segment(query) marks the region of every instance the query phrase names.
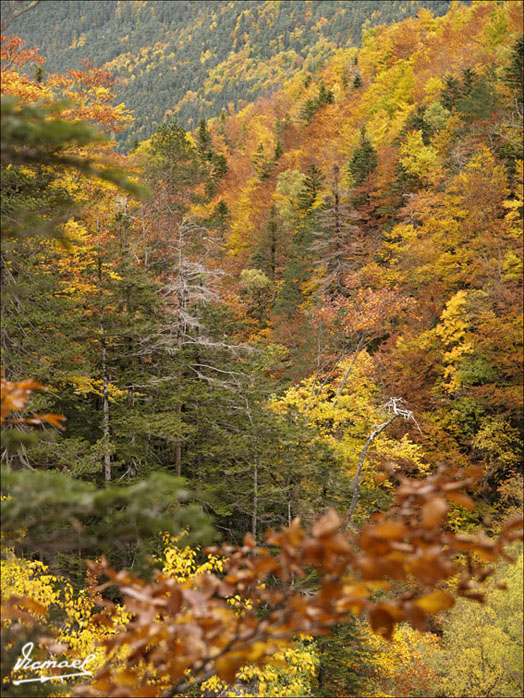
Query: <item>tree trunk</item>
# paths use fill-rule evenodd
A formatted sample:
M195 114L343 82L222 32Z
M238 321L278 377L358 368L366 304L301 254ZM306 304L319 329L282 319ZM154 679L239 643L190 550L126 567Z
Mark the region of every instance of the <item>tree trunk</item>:
M103 323L101 323L102 362L103 384L102 408L103 412L102 419L102 426L104 449L104 478L107 483L111 480L111 458L109 450L110 432L110 421L108 387L109 384L107 370L107 358L105 340L103 335L104 331Z
M368 438L361 452L353 486L353 493L352 500L347 517L347 523L349 524L357 503L358 495L359 480L362 468L368 451L373 442L378 435L398 417L401 416L398 414L393 414L388 420L375 428Z
M257 530L258 506L258 461L256 456L254 460L253 483L253 503L252 526L252 534L256 542Z
M182 442L179 437L175 442L175 468L177 476L181 476L182 450ZM178 418L179 426L181 422L182 403L178 403L176 407L176 413Z
M100 220L98 216L97 220L98 254L98 285L100 321L99 325L101 354L101 366L103 386L102 397L102 423L101 427L103 436L103 454L104 478L107 483L111 480L110 431L109 385L109 379L107 365L107 349L105 333L104 314L102 292L102 265L100 235Z

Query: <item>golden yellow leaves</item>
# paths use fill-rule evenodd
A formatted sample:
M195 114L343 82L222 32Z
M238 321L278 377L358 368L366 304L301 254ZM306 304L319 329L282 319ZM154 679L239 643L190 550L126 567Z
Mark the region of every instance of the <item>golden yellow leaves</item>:
M67 376L61 379L67 383L73 385L75 394L85 396L89 394L93 394L101 397L106 393L110 402L114 402L120 399L127 397L128 393L109 382L105 387L103 380L90 377L91 376Z
M423 181L431 184L437 186L442 176L441 158L437 150L430 145L424 145L421 131L414 131L406 135L406 143L402 145L400 149L401 155L400 161L406 170L410 173L417 176Z
M218 573L224 571L224 564L221 558L208 553L205 561L199 564L197 562L197 556L200 551L199 547L191 549L188 545L181 547L178 544L187 532L183 531L182 533L174 537L164 533L163 538L164 546L163 557L157 561L163 563L162 572L167 575L174 578L179 582L188 582L187 586L198 586L197 578L202 574L211 573Z

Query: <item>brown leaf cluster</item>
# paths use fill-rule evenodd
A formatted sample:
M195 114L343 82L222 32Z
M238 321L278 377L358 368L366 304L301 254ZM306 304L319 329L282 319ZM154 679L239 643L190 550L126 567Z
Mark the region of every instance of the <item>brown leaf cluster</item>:
M27 379L16 382L7 381L2 375L1 380L1 403L0 420L3 425L5 420L9 424L20 424L41 425L46 422L59 429L63 429L62 423L66 418L61 415L50 413L28 417L11 417L12 412L22 412L30 398L32 393L36 389L44 389L42 385L32 379Z
M482 601L480 583L494 571L483 564L505 555L504 545L521 536L522 519L509 522L497 539L491 539L483 532L469 536L452 533L443 527L449 500L470 507L469 496L459 491L472 485L480 473L473 471L441 471L421 481L401 477L391 510L378 515L357 534L343 533L341 518L331 509L305 533L298 518L280 532L270 531L266 534L267 547L257 546L252 536L247 534L241 547L226 545L209 549L210 553L226 558L223 578L209 572L182 584L160 573L154 582L147 583L125 571L115 572L105 560L92 566L93 574L107 576L108 582L96 588L97 595L110 585L117 585L133 620L107 640L108 661L91 684L77 689L76 696L174 696L216 674L225 681L232 683L241 665L265 661L280 643L290 640L299 633L322 634L351 615L367 612L372 629L390 639L396 624L405 621L422 630L429 616L452 606L455 594ZM373 600L374 590L389 588L390 580L411 581L411 591L385 600ZM316 590L305 593L297 588L296 581L314 569L319 577ZM114 658L125 648L128 652L126 671L118 670ZM245 600L245 607L240 614L227 601L238 594ZM104 601L109 618L114 604ZM449 581L459 578L454 591Z

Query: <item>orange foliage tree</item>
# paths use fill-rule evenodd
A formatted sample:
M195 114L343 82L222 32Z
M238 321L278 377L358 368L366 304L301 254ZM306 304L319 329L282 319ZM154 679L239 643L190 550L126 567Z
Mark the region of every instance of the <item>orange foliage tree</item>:
M416 629L424 629L430 616L453 606L455 595L483 602L482 582L495 571L486 564L507 556L504 545L522 536L522 517L509 521L496 539L490 539L482 532L475 536L449 532L444 525L450 502L471 508L472 502L463 490L473 485L480 472L450 468L420 481L398 476L398 487L390 511L376 515L357 535L341 533L342 521L333 509L316 521L309 533L305 533L298 518L280 532L268 531L265 547L257 546L251 534L246 534L242 547L226 545L207 549L211 554L223 557L225 573L221 578L209 571L186 583L161 574L152 582L145 582L127 571L115 572L106 560L90 565L92 572L109 580L96 588L98 593L116 584L133 619L106 641L107 662L90 685L75 690L78 696L176 696L216 675L232 684L241 665L265 662L281 645L300 633L325 634L334 624L366 611L372 629L390 640L396 625L404 620ZM294 581L313 569L318 574L317 588L306 594L294 588ZM100 621L109 623L118 606L106 599ZM123 670L112 663L112 659L126 649L128 666ZM243 612L237 614L227 600L235 597L243 599ZM395 582L415 581L409 590L395 594ZM390 589L387 599L375 598L376 591Z

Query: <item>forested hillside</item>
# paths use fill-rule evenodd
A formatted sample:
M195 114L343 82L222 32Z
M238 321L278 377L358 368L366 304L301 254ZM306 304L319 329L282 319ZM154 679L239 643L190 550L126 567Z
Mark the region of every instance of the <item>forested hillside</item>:
M151 3L8 3L12 20L2 38L2 422L3 606L2 673L5 696L332 696L522 696L522 216L523 16L520 2L482 0L471 3L431 3L370 3L323 2ZM179 82L168 114L160 100L133 122L129 109L151 76L156 87L174 18L180 23L177 76L184 62L195 83ZM144 59L125 85L115 52L129 40ZM141 49L159 30L159 61ZM114 134L135 145L128 154L119 153ZM383 13L363 26L372 5ZM47 31L42 15L64 30ZM72 21L73 5L86 13ZM65 669L82 671L59 681Z
M91 0L46 0L12 26L13 32L33 46L38 46L47 60L46 69L57 73L82 68L82 61L87 59L111 72L116 82L117 103L123 101L133 112L135 120L132 136L125 134L117 138L128 146L151 135L165 120L176 116L185 128L195 128L201 117L210 118L219 115L224 108L228 114L263 94L270 95L290 73L302 66L313 74L337 48L360 44L363 25L375 26L415 15L420 7L430 7L435 15L443 14L449 6L449 0L357 0L350 2L339 0L313 0L309 2L236 0L232 2L213 1L209 2L149 0L139 2Z

